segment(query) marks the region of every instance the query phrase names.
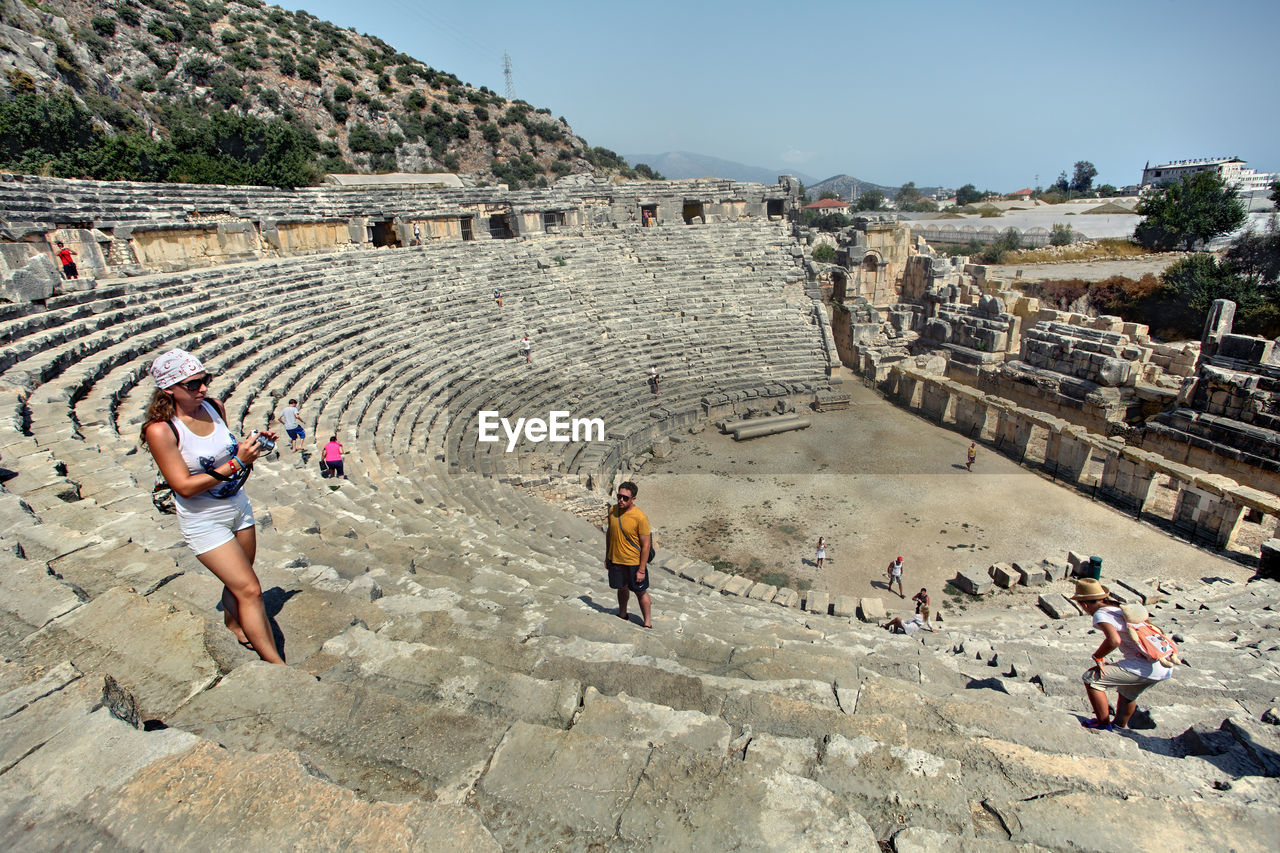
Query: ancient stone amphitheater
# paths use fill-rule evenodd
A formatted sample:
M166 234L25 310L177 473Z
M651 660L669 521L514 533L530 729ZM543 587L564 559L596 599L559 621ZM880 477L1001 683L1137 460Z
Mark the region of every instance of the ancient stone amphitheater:
M1021 323L1036 324L1024 352L1044 379L1050 339L1073 338L1145 360L1075 320L1018 315L975 270L961 283L919 244L894 284L873 223L842 248L842 307L864 282L863 319L832 330L817 268L793 228L794 184L563 182L549 191L391 187L296 190L105 184L3 176L0 186L5 303L0 304L0 464L8 471L0 502L0 844L11 850L395 849L560 850L1276 850L1280 845L1275 582L1135 585L1163 625L1182 636L1188 661L1138 728L1120 735L1087 731L1078 674L1096 642L1083 618L1055 620L1033 606L967 612L934 635L891 636L823 596L751 584L662 549L661 619L651 632L611 617L597 517L609 488L664 440L727 415L839 401L842 361L935 421L1071 472L1070 484L1131 498L1156 475L1186 479L1185 515L1223 546L1248 510L1275 517L1265 491L1133 452L1065 415L1116 410L1112 362L1058 374L1056 415L1041 415L930 372L902 335L951 346L957 376L978 373ZM237 429L257 427L290 396L300 399L309 434L343 441L353 480L336 483L286 457L260 465L248 487L261 523L257 567L291 667L267 667L235 644L215 609L221 589L148 500L154 467L135 443L155 355L177 344L201 354ZM607 423L604 441L491 443L478 440L478 411L533 417L563 409ZM58 238L77 251L83 278L58 282L48 248ZM666 378L657 400L644 381L651 364ZM1240 369L1265 378L1270 351ZM531 365L518 350L524 334L534 340Z

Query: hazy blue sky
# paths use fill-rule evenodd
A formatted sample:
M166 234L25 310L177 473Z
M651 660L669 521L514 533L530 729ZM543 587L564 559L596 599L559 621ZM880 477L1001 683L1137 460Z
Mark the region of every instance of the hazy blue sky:
M450 2L398 0L295 0L283 4L380 38L436 68L504 95L503 52L510 54L516 96L565 118L588 143L625 153L693 152L780 170L792 168L820 179L841 173L888 185L965 184L1005 191L1050 182L1079 159L1091 160L1099 169L1097 183L1137 183L1144 162L1236 154L1261 171L1280 171L1280 49L1280 3L1275 0L1055 2L797 0L793 2L694 0L621 3L579 0Z

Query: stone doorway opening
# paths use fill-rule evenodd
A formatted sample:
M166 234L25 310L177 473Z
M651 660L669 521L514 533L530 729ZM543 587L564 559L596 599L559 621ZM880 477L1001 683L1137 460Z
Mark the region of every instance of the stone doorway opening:
M705 224L705 216L703 203L698 201L685 201L683 207L683 219L686 224Z
M495 239L507 239L514 236L510 226L510 220L507 214L496 214L489 217L489 228L490 236Z
M648 204L646 205L641 205L641 219L643 227L657 226L657 218L658 204Z
M459 222L461 238L464 241L470 241L474 240L473 226L471 217L460 217Z
M401 245L393 220L374 221L370 226L370 238L374 247L397 247Z

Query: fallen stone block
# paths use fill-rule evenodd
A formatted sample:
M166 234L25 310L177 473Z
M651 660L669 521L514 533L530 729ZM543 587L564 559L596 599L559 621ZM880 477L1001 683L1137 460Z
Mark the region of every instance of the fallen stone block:
M736 575L731 575L721 588L721 591L725 593L740 596L746 596L754 584L754 582L748 578Z
M789 588L780 588L773 598L772 603L787 607L798 607L801 599L798 592Z
M1009 564L1000 563L989 566L988 573L994 583L1001 588L1008 589L1017 584L1020 578L1020 574Z
M838 595L833 598L832 605L832 612L834 616L848 618L854 616L858 606L858 600L852 596L842 595Z
M699 584L714 570L712 566L701 561L689 561L687 565L677 569L678 576Z
M1018 574L1018 583L1023 586L1040 586L1046 583L1049 579L1050 572L1046 570L1043 566L1038 566L1026 568L1017 563L1013 563L1012 567Z
M723 572L713 569L698 581L701 585L717 590L721 589L728 580L730 576Z
M830 602L830 597L828 592L821 590L811 590L806 593L805 600L804 609L809 612L827 615Z
M1082 611L1069 599L1060 593L1053 592L1042 594L1038 597L1037 604L1046 614L1055 619L1061 619L1079 615Z
M1143 582L1130 579L1116 578L1108 585L1113 591L1116 586L1135 594L1143 605L1153 605L1163 600L1164 596L1154 587Z
M858 606L858 617L862 622L878 624L881 621L887 619L887 612L883 603L883 600L877 597L859 599Z
M1081 554L1070 550L1067 555L1067 566L1072 577L1080 577L1082 572L1081 565L1087 569L1090 563L1088 555Z
M963 592L973 595L982 595L993 591L994 585L990 578L973 571L962 571L957 573L951 584Z
M777 592L777 588L771 585L762 583L756 583L748 593L748 597L757 600L768 602L773 600Z

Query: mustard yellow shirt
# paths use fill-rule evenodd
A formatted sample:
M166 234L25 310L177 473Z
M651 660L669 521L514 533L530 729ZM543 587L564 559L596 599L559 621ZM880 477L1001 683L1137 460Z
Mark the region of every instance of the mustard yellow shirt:
M634 506L619 515L617 504L609 509L606 560L621 565L638 565L642 562L639 548L640 537L651 535L650 523L643 511Z

